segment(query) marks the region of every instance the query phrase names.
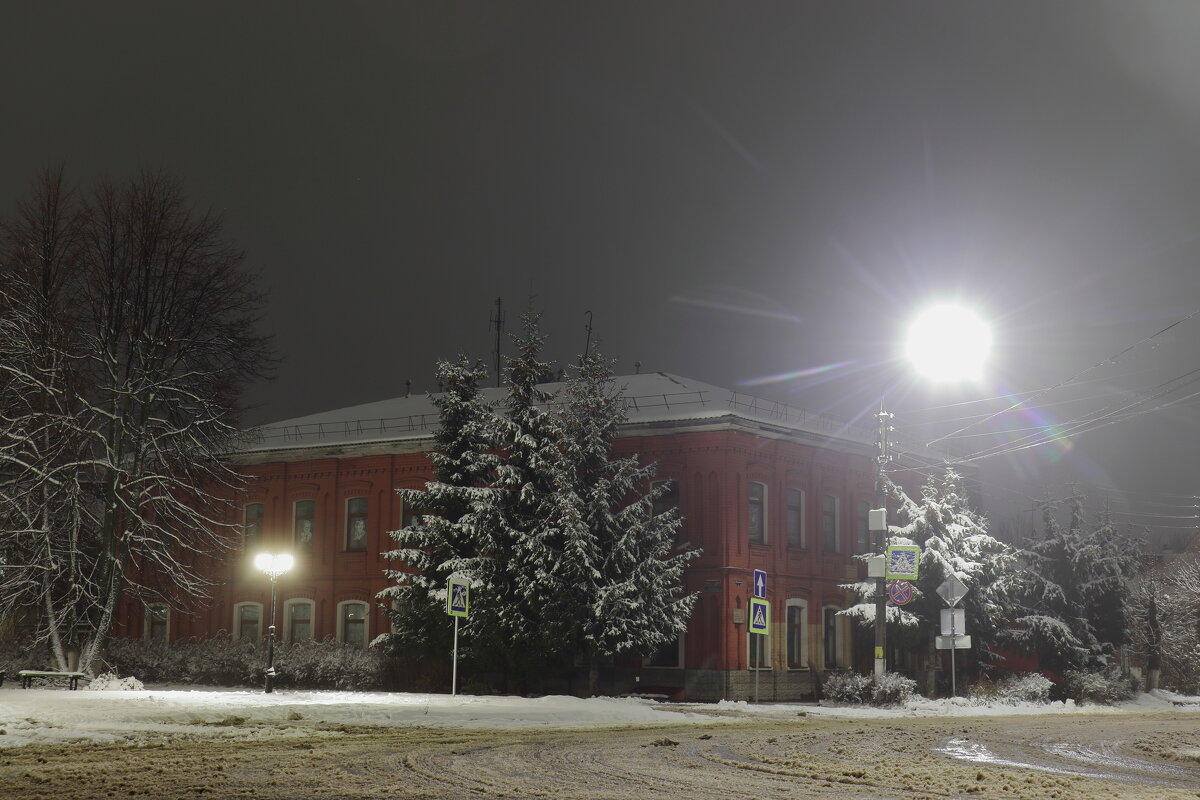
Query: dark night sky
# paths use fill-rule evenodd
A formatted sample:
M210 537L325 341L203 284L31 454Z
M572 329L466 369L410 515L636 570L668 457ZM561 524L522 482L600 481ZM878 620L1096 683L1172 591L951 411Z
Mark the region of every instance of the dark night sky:
M961 417L970 407L921 411L931 406L1055 385L1200 309L1200 46L1200 5L1187 2L736 2L252 3L7 3L0 33L0 185L6 210L41 165L64 161L76 182L160 166L180 175L199 204L217 208L272 292L266 320L285 359L274 382L250 389L251 421L270 421L400 394L431 389L433 361L463 351L489 358L492 302L503 295L512 327L532 290L551 336L551 357L567 362L584 347L585 310L621 372L663 370L734 388L742 381L838 363L838 369L746 390L849 417L868 411L884 388L903 425ZM1196 404L1181 403L1071 440L989 460L988 512L998 517L1030 507L1026 495L1073 480L1122 489L1142 512L1189 515L1178 496L1198 491ZM985 385L937 392L909 378L895 356L906 318L931 298L962 297L992 319L999 345ZM1072 421L1197 367L1198 317L1086 376L1088 383L1038 396L1036 409L995 421L1006 428Z

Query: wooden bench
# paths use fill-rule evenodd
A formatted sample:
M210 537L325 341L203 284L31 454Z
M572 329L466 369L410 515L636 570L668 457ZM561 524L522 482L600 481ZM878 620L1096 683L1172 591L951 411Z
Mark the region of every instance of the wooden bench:
M22 682L22 688L26 689L30 688L34 679L52 680L57 679L67 679L70 690L77 690L79 679L90 680L89 676L83 673L74 672L41 671L35 670L21 670L18 674Z

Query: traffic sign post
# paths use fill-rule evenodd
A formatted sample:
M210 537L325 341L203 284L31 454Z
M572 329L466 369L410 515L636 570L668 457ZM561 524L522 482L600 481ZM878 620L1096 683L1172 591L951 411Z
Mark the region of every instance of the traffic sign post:
M460 574L455 574L450 576L447 587L447 614L453 617L454 621L452 677L452 696L456 696L457 684L457 647L458 641L459 619L469 617L469 583L466 577Z
M952 696L956 696L956 665L955 650L960 649L969 649L972 645L970 635L964 635L966 630L965 610L956 608L957 605L968 592L968 587L952 573L943 583L939 585L936 591L950 607L941 611L941 625L942 635L936 638L935 645L937 649L949 649L951 657Z
M766 587L767 573L763 570L755 569L753 572L753 597L758 598L766 598Z
M769 601L755 595L749 600L749 634L757 636L766 636L769 632ZM759 702L759 670L761 666L760 654L762 649L761 639L754 642L755 704ZM763 591L765 595L765 572L756 571L756 585L755 589L757 593L757 579L760 572L763 577Z

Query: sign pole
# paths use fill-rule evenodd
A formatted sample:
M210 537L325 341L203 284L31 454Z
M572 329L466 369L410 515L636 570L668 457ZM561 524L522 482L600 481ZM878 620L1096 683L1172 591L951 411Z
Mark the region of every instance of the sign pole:
M459 617L455 615L454 620L453 656L452 675L452 696L456 696L457 678L457 653L459 622Z
M950 649L951 655L951 665L952 697L956 696L956 652L957 646ZM955 621L953 611L951 614L951 633L952 641L957 642L957 633L955 625Z
M469 583L465 575L457 573L450 576L447 587L447 613L454 618L453 648L452 659L452 696L457 695L457 661L459 622L459 617L469 617Z
M749 630L750 640L753 644L754 654L752 665L755 681L754 703L759 704L759 673L761 666L762 645L764 640L760 637L767 635L769 628L769 602L766 598L767 594L767 573L763 570L755 569L753 575L752 597L749 604L750 619Z
M755 640L755 705L759 704L759 675L761 663L760 662L760 640L756 638Z

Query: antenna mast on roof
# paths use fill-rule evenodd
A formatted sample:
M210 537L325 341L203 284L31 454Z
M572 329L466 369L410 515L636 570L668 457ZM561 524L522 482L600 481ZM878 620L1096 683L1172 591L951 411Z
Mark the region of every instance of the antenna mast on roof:
M499 296L495 301L496 309L495 316L490 319L491 326L495 327L495 371L496 387L499 388L501 384L501 344L502 332L505 319L504 313L502 307L502 300Z
M588 321L587 322L586 329L587 335L583 355L580 360L580 367L582 368L590 352L590 341L592 333L592 311L589 310L585 312Z

